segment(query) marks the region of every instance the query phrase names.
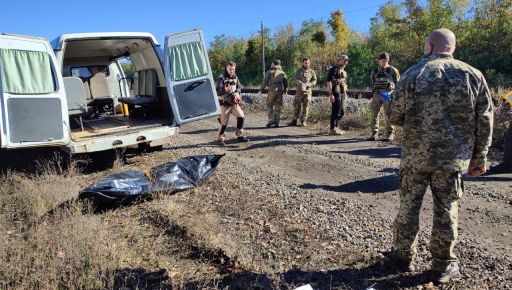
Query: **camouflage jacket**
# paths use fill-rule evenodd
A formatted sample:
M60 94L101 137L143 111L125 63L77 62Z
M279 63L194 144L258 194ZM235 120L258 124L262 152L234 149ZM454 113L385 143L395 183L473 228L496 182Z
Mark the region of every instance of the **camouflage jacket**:
M274 70L268 70L266 73L263 81L260 88L261 92L268 84L269 89L269 93L270 91L277 92L287 92L288 84L287 77L285 73L280 65L276 65Z
M373 91L378 93L386 91L392 91L400 79L400 75L398 69L392 66L388 66L388 67L384 69L379 66L372 70L370 78L371 78L371 82L373 89Z
M407 70L398 83L393 93L392 110L390 120L393 125L403 126L404 134L402 145L402 168L413 168L420 171L445 171L450 172L466 170L470 161L475 166L484 167L486 163L486 156L491 143L493 123L493 108L490 93L485 79L480 71L461 61L453 59L451 55L438 53L426 57L417 64Z
M312 87L316 85L317 79L315 71L311 69L305 69L302 67L298 69L295 75L295 78L297 82L297 93L302 92L311 93L312 91ZM303 86L303 83L306 87L306 90L302 90Z

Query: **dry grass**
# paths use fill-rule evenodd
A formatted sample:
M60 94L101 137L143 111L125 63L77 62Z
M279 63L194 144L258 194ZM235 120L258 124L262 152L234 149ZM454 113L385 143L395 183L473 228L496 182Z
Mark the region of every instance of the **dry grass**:
M0 175L0 235L4 237L0 241L0 289L117 289L121 287L132 289L184 289L191 285L197 288L215 288L223 268L227 271L236 270L239 266L233 258L236 247L218 227L218 218L210 211L190 210L174 202L167 196L155 196L153 201L125 208L99 213L92 212L89 205L75 199L79 191L101 175L105 175L111 172L85 175L79 173L73 165L67 167L46 160L37 162L36 173L24 173L8 171ZM139 169L147 167L145 163L129 165L118 163L112 171L119 171L135 166Z
M80 178L72 169L62 173L61 169L41 164L44 168L40 174L30 175L12 172L8 172L0 176L0 225L2 238L0 244L0 288L25 289L54 289L101 288L111 283L113 271L117 268L115 246L109 241L108 234L100 217L87 214L84 204L72 201L80 187Z

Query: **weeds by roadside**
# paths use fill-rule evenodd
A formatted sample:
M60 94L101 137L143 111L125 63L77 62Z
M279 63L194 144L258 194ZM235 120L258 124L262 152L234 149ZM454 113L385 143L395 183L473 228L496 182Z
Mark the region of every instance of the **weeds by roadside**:
M96 216L84 214L84 208L88 207L80 202L69 202L64 206L60 206L75 197L80 185L79 178L73 168L67 170L44 163L39 163L40 169L39 174L29 175L10 171L0 176L0 233L3 237L0 241L0 288L9 289L51 289L64 288L68 289L101 288L108 284L113 270L117 267L116 250L100 218Z

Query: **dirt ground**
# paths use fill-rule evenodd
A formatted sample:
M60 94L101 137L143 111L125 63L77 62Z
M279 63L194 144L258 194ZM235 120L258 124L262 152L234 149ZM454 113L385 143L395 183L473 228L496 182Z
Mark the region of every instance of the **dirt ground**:
M108 281L103 284L106 289L290 289L309 283L316 289L436 289L430 282L428 271L431 257L428 251L432 216L432 197L428 191L421 213L421 228L418 245L418 271L410 274L390 274L382 266L383 255L391 248L392 223L398 208L398 169L400 161L400 149L394 145L382 142L369 142L359 133L348 132L345 136L330 136L319 132L325 131L318 128L283 127L268 129L264 127L263 113L252 113L247 116L246 130L251 142L244 144L236 143L232 127L228 131L227 147L216 145L217 120L211 119L182 126L180 135L161 151L128 156L126 164L120 164L108 171L71 177L75 181L73 191L52 203L56 205L71 198L76 190L110 173L131 169L143 169L185 156L201 154L225 154L213 176L198 188L173 195L163 195L146 202L101 213L87 213L74 218L79 225L88 224L91 232L108 237L111 268ZM450 286L456 289L512 289L512 174L465 179L465 195L460 203L458 254L464 279ZM22 284L8 282L5 287Z

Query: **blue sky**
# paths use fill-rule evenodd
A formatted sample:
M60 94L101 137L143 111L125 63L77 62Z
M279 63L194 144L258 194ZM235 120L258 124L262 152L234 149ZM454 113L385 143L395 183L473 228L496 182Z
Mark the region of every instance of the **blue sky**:
M0 7L2 14L0 21L0 32L33 35L45 37L51 40L63 33L127 31L141 31L153 33L161 43L166 34L196 28L203 28L208 43L217 35L224 34L238 36L248 36L257 32L263 20L265 27L273 28L292 23L298 28L303 21L308 19L327 20L331 11L340 8L346 13L345 18L351 29L363 32L368 32L370 20L376 13L380 5L387 0L342 0L334 1L330 0L314 1L293 0L221 1L207 1L203 0L189 1L138 1L84 0L80 1L72 0L65 1L61 0L42 1L38 0L1 0Z

